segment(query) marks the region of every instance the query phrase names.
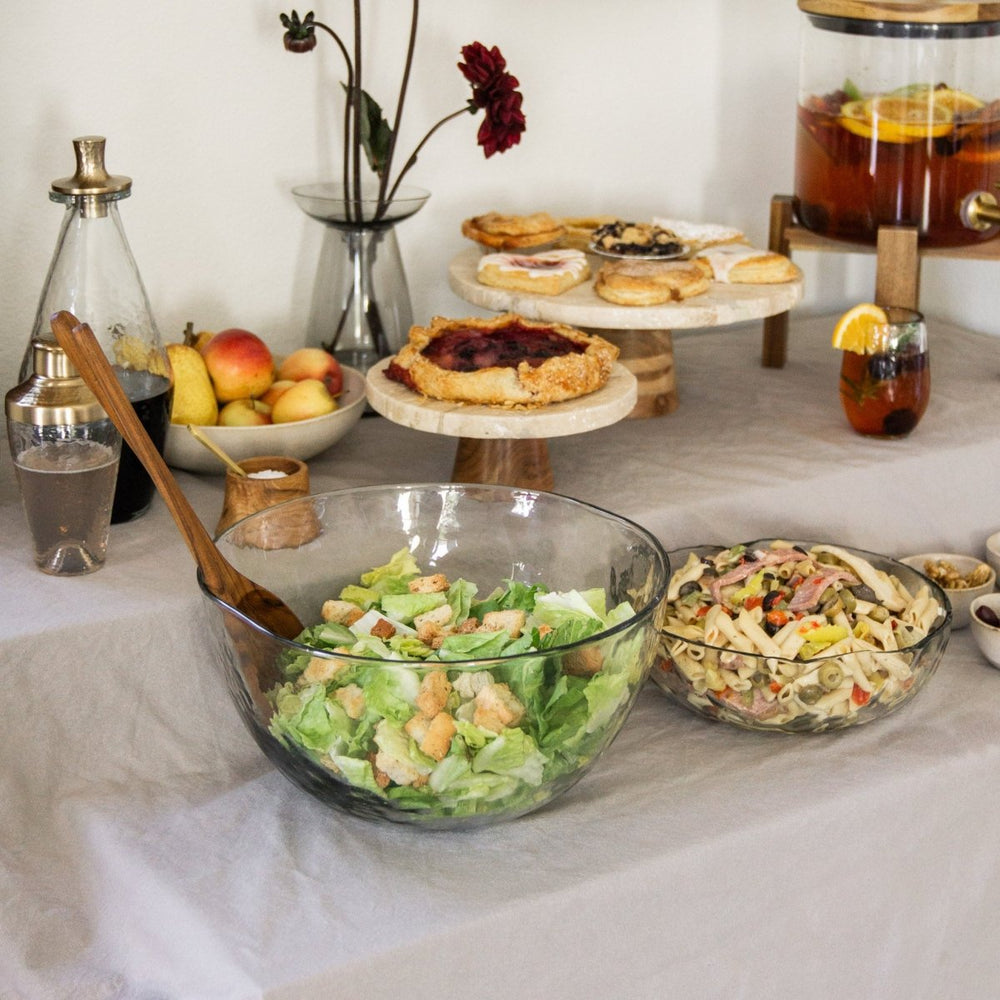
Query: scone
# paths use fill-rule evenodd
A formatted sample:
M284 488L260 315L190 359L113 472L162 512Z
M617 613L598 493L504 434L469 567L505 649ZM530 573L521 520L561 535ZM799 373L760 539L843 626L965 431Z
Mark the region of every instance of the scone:
M647 257L662 256L666 258L684 253L685 247L674 233L653 224L616 220L598 227L593 234L592 247L598 251L622 256Z
M485 254L479 260L477 267L477 280L487 286L546 295L557 295L585 281L591 274L585 253L574 249L556 249L533 254L499 253Z
M611 215L596 215L583 217L563 217L560 221L565 229L565 234L562 240L562 245L568 247L581 250L588 250L593 242L594 232L600 227L613 223L617 217Z
M768 284L789 282L801 276L798 267L786 256L773 252L735 244L707 248L696 255L695 261L702 265L716 282L727 283Z
M490 212L483 215L464 220L461 227L463 235L485 246L502 251L539 247L559 240L565 234L565 228L548 213L542 212L526 215L507 215L495 212Z
M633 261L623 260L606 263L599 271L594 287L597 294L607 301L617 304L631 306L657 305L686 299L706 292L711 285L711 279L706 273L704 267L695 262L681 261Z
M747 242L743 232L733 227L712 223L696 223L683 220L654 217L653 223L676 234L677 238L693 251L721 245Z
M386 367L385 376L421 394L439 400L513 408L527 408L575 398L599 389L608 382L619 348L604 339L563 324L530 321L510 312L492 319L469 318L459 319L434 318L429 327L413 326L407 343Z

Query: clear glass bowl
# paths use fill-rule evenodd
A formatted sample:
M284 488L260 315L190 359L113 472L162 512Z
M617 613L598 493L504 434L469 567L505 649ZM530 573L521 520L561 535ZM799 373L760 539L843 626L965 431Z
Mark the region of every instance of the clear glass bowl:
M627 600L635 615L578 642L510 657L442 662L377 659L312 649L268 632L205 590L217 639L217 658L238 711L263 752L291 780L327 804L360 816L440 828L474 827L519 816L545 804L577 782L617 736L657 654L661 607L669 574L669 561L657 540L640 526L608 512L559 495L498 486L434 484L366 487L315 495L261 511L233 525L216 541L222 553L239 570L283 599L307 626L321 622L324 602L405 547L424 573L469 580L479 586L478 600L510 579L559 591L605 588L609 609ZM461 720L469 689L486 682L507 686L525 714L494 735L460 728L443 760L420 759L421 777L372 788L375 731L398 730L418 712L414 696L428 672L445 670L451 693L446 712ZM336 705L341 684L334 676L321 692L290 677L282 667L308 651L316 659L312 679L344 665L357 676L364 698L358 718L345 721ZM303 712L318 712L312 747L302 745L275 721L276 699L302 697ZM390 688L399 696L393 704L373 692ZM335 715L339 729L331 738L329 719Z
M702 635L710 627L712 642L691 637L675 612L677 581L691 577L683 587L701 607L716 602L696 595L711 595L712 571L696 577L697 569L682 578L690 555L706 561L729 547L709 544L669 552L674 579L666 601L660 655L651 675L656 684L675 701L702 716L749 730L792 733L829 731L866 723L887 715L912 699L935 673L950 636L952 616L947 594L924 574L891 558L843 546L841 551L867 562L881 581L900 584L911 597L923 589L938 608L929 610L929 625L912 645L897 651L878 649L869 632L866 649L844 636L853 649L838 652L835 644L810 656L805 645L795 655L772 655L748 642L738 614L726 616L734 625L710 621L708 614L702 614ZM832 581L851 594L818 592L815 605L806 607L798 620L792 612L787 629L801 628L803 637L812 628L847 621L854 635L864 635L881 612L865 615L871 589L852 571L853 580ZM739 607L747 598L733 591L761 587L752 597L761 599L761 618L771 602L759 596L788 583L787 570L763 566L764 575L773 572L775 579L746 577L717 590L729 608ZM798 639L784 644L779 600L773 621L760 623L787 654ZM744 543L748 554L769 549L774 538ZM847 619L836 617L853 598L854 607ZM817 543L789 543L805 551ZM845 564L825 554L824 559L841 566ZM895 617L906 619L908 612L900 611ZM871 626L877 635L879 623Z

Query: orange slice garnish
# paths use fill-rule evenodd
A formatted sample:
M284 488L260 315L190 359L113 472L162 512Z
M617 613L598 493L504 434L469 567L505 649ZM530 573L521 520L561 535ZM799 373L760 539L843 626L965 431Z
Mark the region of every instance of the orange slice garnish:
M874 353L878 345L877 329L888 322L888 317L882 308L872 303L862 303L847 311L838 321L833 332L831 344L834 348L859 354Z

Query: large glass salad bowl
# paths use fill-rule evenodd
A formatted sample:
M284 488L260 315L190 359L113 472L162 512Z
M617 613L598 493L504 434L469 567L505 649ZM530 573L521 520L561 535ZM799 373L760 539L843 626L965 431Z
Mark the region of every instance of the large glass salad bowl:
M434 484L364 487L290 501L240 520L216 540L224 556L239 570L276 594L296 612L306 629L295 641L271 634L202 588L212 608L220 663L239 713L262 750L287 777L323 801L353 814L436 828L472 827L516 817L542 806L574 784L611 744L627 717L656 655L662 601L670 572L666 554L653 536L625 518L559 495L499 486Z
M935 673L950 635L952 616L946 592L924 574L884 556L832 544L765 539L728 546L706 545L670 552L672 575L665 602L660 655L651 677L668 696L700 715L745 729L774 732L819 732L859 725L882 717L910 701Z

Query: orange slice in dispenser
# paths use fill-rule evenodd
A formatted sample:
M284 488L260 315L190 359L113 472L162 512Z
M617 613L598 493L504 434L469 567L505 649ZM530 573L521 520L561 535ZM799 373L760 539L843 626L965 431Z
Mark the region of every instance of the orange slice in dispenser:
M953 113L944 99L939 103L927 90L922 97L884 96L848 102L842 106L838 121L848 131L867 138L875 137L877 141L892 143L909 143L925 138L946 135L952 129Z
M838 321L832 335L832 346L837 349L859 354L874 353L877 344L876 329L889 321L885 311L874 303L862 303L847 311Z
M872 122L867 107L868 102L860 99L842 104L837 122L848 131L865 138L871 138L874 133Z
M951 110L935 99L923 99L908 97L876 97L866 103L869 116L874 124L878 141L905 142L917 139L947 135L951 129L953 116Z
M985 102L971 94L963 91L945 88L941 88L931 92L931 99L934 105L946 109L951 115L954 120L964 115L977 111L985 106Z

